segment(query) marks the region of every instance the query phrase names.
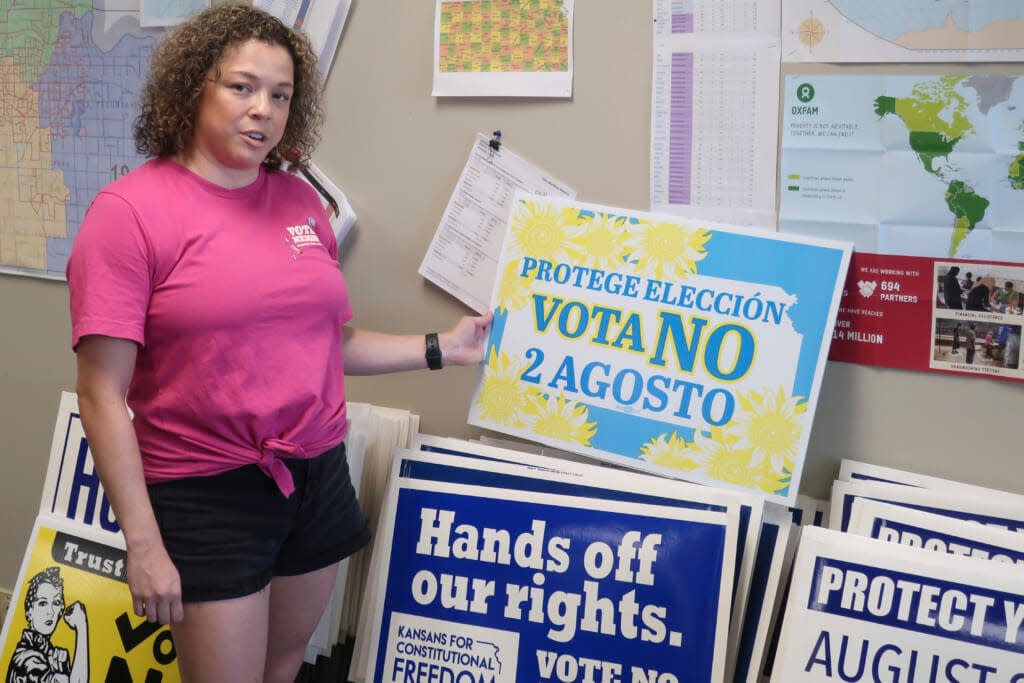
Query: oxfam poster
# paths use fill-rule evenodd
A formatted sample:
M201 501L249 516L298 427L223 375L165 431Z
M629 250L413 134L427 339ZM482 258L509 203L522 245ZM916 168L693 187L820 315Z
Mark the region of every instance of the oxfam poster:
M495 315L488 352L471 404L470 423L648 472L762 494L778 502L794 501L850 249L847 244L750 231L722 225L520 194L510 217L492 300Z
M860 75L793 75L786 77L781 160L782 181L779 228L782 232L853 241L855 249L837 319L831 359L891 367L1024 382L1019 350L1024 317L1024 230L1024 75L978 73L974 74Z

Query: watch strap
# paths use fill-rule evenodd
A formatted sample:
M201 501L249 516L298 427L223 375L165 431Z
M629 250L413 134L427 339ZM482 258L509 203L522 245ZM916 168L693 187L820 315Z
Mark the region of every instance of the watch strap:
M425 347L426 345L425 355L427 366L430 370L439 370L443 368L443 358L439 342L437 333L429 333L425 335Z

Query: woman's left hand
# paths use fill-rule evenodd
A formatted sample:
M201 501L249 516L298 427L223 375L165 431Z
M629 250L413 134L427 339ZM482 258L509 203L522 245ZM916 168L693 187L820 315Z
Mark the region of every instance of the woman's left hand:
M449 331L439 334L438 338L442 353L443 362L445 366L457 366L477 364L483 360L486 345L489 335L489 328L493 315L491 311L481 316L466 316L457 322Z

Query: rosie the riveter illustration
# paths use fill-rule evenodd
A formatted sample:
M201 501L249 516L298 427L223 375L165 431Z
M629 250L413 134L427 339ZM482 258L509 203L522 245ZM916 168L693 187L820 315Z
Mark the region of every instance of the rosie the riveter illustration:
M89 673L88 650L88 624L85 606L78 600L65 609L62 579L58 567L49 567L29 579L24 604L27 626L8 664L6 683L88 683ZM51 638L62 618L75 633L74 655L70 655L68 650L54 645Z

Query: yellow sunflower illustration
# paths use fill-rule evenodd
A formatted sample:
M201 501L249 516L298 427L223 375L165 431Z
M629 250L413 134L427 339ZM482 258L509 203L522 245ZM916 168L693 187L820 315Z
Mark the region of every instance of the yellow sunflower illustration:
M541 206L531 201L525 201L517 209L513 217L511 229L512 244L516 253L550 261L567 261L571 246L563 222L563 211L547 206Z
M476 401L480 409L481 418L512 427L523 427L522 417L535 391L521 382L520 378L526 364L513 362L507 354L498 352L492 347L485 370L480 391Z
M599 213L580 221L577 229L571 233L571 240L581 256L583 265L604 270L614 270L622 265L625 252L625 232L623 228L625 217Z
M674 223L641 221L629 229L627 248L632 260L636 261L638 272L644 275L657 278L673 278L680 279L697 272L697 263L706 257L705 245L711 238L711 233L704 228L690 228Z
M767 389L761 391L753 390L745 394L736 394L740 408L730 425L730 431L739 437L738 446L752 449L754 465L760 465L766 458L775 472L782 472L787 460L791 463L796 454L804 429L804 416L808 404L799 397L788 396L784 388L780 387L775 391Z
M570 228L581 224L589 217L581 213L580 209L573 207L566 207L560 210L560 220L563 225Z
M506 264L503 271L498 293L499 307L508 310L519 310L529 303L533 280L527 277L520 277L520 270L521 264L519 259L513 259Z
M645 461L657 466L688 472L697 469L701 464L690 457L691 453L687 448L687 443L683 437L674 432L670 434L663 434L642 445L640 458Z
M524 418L527 429L538 435L546 436L559 441L588 446L597 430L597 422L587 422L589 413L586 405L552 394L545 396L537 392L528 404Z
M691 458L700 464L700 470L710 478L748 488L756 488L758 479L757 469L751 466L751 449L738 448L738 438L719 427L711 427L706 435L700 428L694 432L694 439L690 444Z
M788 489L792 479L793 463L791 459L785 458L782 471L776 471L771 466L770 460L765 459L758 468L758 488L767 493L783 495Z

